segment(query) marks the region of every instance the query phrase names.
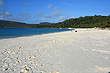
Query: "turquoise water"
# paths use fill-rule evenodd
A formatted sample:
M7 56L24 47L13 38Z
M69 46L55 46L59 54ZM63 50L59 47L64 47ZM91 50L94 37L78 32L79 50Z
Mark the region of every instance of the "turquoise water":
M0 28L0 39L8 38L12 38L25 36L36 35L44 34L57 32L68 31L70 30L68 29L59 29L45 28Z

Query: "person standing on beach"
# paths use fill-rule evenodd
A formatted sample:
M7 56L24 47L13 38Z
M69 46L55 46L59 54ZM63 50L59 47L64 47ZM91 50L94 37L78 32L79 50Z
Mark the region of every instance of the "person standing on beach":
M72 28L71 31L72 33Z

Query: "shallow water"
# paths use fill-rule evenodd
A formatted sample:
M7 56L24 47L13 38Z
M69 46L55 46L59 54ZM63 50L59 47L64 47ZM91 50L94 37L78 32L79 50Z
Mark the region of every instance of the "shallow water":
M45 28L0 28L0 39L7 38L12 38L25 36L36 35L44 34L57 32L68 31L70 30L68 29L59 29Z

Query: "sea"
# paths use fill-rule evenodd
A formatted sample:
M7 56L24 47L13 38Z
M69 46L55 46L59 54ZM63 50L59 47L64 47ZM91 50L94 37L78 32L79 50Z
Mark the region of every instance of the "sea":
M25 36L38 35L51 33L60 32L66 31L70 31L70 29L63 29L49 28L0 28L0 39L13 38Z

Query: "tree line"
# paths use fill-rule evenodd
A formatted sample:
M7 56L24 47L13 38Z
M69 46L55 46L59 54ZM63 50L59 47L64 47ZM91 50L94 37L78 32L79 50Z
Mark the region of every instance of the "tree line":
M66 20L62 22L54 23L56 24L42 25L37 25L33 27L40 28L89 28L98 27L103 28L110 27L110 16L104 16L98 15L100 16L94 15L96 16L88 16L76 18L75 19L73 18Z
M76 18L72 18L61 22L55 23L50 24L52 23L50 23L45 25L46 24L41 25L43 24L29 24L17 22L8 21L0 20L0 27L3 28L90 28L97 27L104 28L109 27L110 29L110 15L108 16L94 15L96 16L88 16Z

